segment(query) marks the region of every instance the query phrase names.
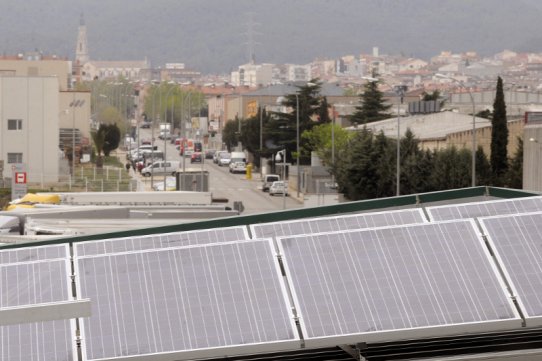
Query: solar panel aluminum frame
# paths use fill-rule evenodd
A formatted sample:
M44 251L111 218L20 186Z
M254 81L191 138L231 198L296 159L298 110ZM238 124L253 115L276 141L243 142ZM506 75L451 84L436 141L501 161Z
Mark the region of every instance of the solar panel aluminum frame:
M522 327L522 318L514 305L511 297L507 297L509 307L515 317L510 319L463 323L452 325L442 325L392 330L376 331L337 335L314 337L304 337L309 334L301 310L299 297L292 281L293 279L287 257L282 243L282 239L300 238L306 236L286 236L277 238L279 254L282 258L287 281L290 287L292 297L299 321L306 348L329 347L341 344L372 343L395 341L410 339L421 339L426 338L497 331L514 330ZM509 294L505 284L477 227L473 218L464 220L444 221L439 223L452 223L460 221L468 221L475 231L476 236L502 291L505 295ZM423 224L412 224L383 227L378 227L360 230L350 230L338 232L330 232L311 234L310 237L321 235L360 232L382 229L419 226Z
M507 199L487 200L489 201L473 202L461 203L457 204L445 205L426 207L426 209L430 222L435 222L448 221L446 220L435 220L435 214L431 211L434 210L444 208L455 208L464 206L468 206L478 204L495 204L504 203L508 202L511 203L524 200L541 199L542 201L542 196L534 196L530 197L526 197ZM457 219L474 218L472 217L464 217ZM487 215L482 217L488 217ZM512 214L514 213L509 213Z
M491 236L488 228L484 221L485 220L504 218L512 218L533 215L542 215L542 211L540 212L532 212L517 214L502 215L483 217L479 218L479 222L483 233L486 237L489 244L494 254L496 260L501 267L502 272L507 281L512 293L512 297L515 299L519 306L525 319L525 322L528 327L538 327L542 326L542 316L529 315L527 308L520 293L517 288L503 258L502 259L501 253L495 242Z
M62 301L36 304L21 306L0 308L0 326L28 323L48 321L67 319L74 319L80 317L89 317L91 308L89 298L84 300Z
M154 234L132 237L125 237L115 238L100 240L96 240L77 242L73 245L74 258L92 256L94 255L84 255L86 254L79 255L80 248L87 244L115 242L125 240L130 240L146 238L153 237L165 236L177 234L198 233L208 232L214 228L206 229L189 231L173 232ZM114 252L107 252L96 254L97 255L101 255L117 253L134 252L156 249L165 249L183 247L187 245L174 245L169 247L153 248L148 248L131 250ZM250 239L247 227L245 226L232 226L230 227L224 227L216 228L216 230L228 230L237 229L243 232L246 241ZM223 242L215 242L218 243L225 243Z
M65 302L72 303L78 303L78 300L72 300L69 294L72 290L71 277L71 269L69 253L69 244L61 244L65 251L65 256L60 258L41 259L37 260L21 261L17 262L0 264L0 267L5 266L11 266L20 264L37 263L41 263L55 261L63 261L66 271L66 278L65 280L68 293L68 299L65 301L58 302L59 305ZM67 320L69 323L69 329L72 339L70 340L72 356L76 358L78 353L76 341L76 334L77 326L75 318L70 318ZM48 321L42 320L44 321L39 320L35 322L34 318L45 318L49 317L43 312L47 312L47 308L36 308L38 315L28 315L28 318L21 320L29 323L37 324ZM46 245L42 246L31 247L31 249L42 249L59 247L59 245ZM25 251L29 248L24 248L22 249L14 249L0 250L0 252L10 252ZM89 305L87 300L82 300L83 307L87 307ZM29 306L41 306L45 304L33 304ZM6 311L7 307L2 309ZM79 313L80 309L76 312ZM76 306L77 309L80 306Z
M256 235L258 233L256 229L257 228L264 225L286 224L286 225L311 221L352 218L362 216L376 215L394 213L400 213L411 212L415 209L422 219L422 223L428 223L427 217L425 215L422 208L407 208L409 209L404 209L388 211L355 213L337 216L329 216L306 218L302 219L298 219L290 221L284 221L265 223L251 224L249 225L251 234L253 238L261 238L259 237L267 238L272 236ZM369 229L367 228L356 228L359 229ZM316 233L322 233L321 231Z
M154 249L126 252L123 254L135 254L157 252L166 252L174 249L187 248L194 248L220 246L228 244L251 242L266 242L274 259L273 263L284 305L290 314L289 322L292 333L294 337L290 340L235 345L220 347L214 347L197 349L150 353L139 355L133 355L92 359L87 358L86 333L84 325L85 319L80 319L81 351L83 361L175 361L182 360L219 357L231 357L235 356L266 352L275 352L297 350L301 347L301 341L293 315L291 312L291 304L288 295L285 282L277 257L272 239L267 238L265 239L243 241L236 241L199 245L193 245L170 248ZM80 258L97 258L122 255L120 252L115 254L107 254L79 257ZM78 279L76 285L77 294L82 294L81 283ZM74 264L76 276L81 274L77 260Z

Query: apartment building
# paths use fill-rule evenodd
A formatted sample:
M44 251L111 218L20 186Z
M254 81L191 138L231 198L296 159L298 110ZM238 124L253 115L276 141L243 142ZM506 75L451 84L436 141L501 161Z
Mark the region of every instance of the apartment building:
M4 161L3 177L11 177L11 165L18 163L25 163L27 172L27 182L58 183L59 171L59 82L57 77L49 76L1 76L0 81L0 159Z

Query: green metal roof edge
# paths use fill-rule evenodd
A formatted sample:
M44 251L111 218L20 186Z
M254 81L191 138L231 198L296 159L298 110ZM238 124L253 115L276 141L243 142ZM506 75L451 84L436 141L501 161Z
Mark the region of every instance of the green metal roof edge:
M141 228L130 230L70 237L65 237L40 241L1 245L0 249L20 248L37 246L81 242L86 241L150 235L154 234L237 226L247 226L251 224L273 222L346 213L375 210L384 208L419 205L424 203L480 196L491 196L503 198L514 198L540 195L538 193L509 189L480 186L480 187L458 189L394 197L349 202L325 206L279 211L242 216L226 217L194 222L148 228Z

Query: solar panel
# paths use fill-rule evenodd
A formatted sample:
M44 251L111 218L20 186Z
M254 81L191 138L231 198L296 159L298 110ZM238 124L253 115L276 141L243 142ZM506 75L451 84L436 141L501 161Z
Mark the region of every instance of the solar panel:
M488 235L488 240L495 251L497 259L504 267L504 272L511 285L513 292L517 297L518 302L523 310L526 317L527 326L535 325L542 326L542 251L541 247L542 233L542 212L512 215L483 218L479 219L484 233Z
M15 249L10 249L0 250L0 265L4 265L14 263L26 262L43 260L64 259L68 258L68 245L51 245L49 246L30 247Z
M127 357L137 355L171 354L172 359L201 356L201 352L223 356L228 354L228 348L237 349L258 345L258 349L283 347L291 342L298 347L299 343L276 257L272 252L271 240L260 240L153 250L77 258L76 263L78 294L93 301L92 317L82 320L83 352L87 360Z
M87 241L74 244L74 254L77 256L88 256L151 249L155 249L193 245L235 241L249 239L246 227L241 226L192 231L168 233L137 237L109 239L98 241Z
M407 209L392 211L366 213L328 217L311 218L285 222L279 222L256 224L250 226L253 238L264 238L306 234L329 232L352 229L358 229L397 225L420 223L426 222L422 209Z
M390 341L400 339L514 328L521 327L520 319L507 294L504 285L472 220L462 220L453 222L412 225L279 238L278 242L307 346L325 345L363 341L370 342Z
M542 197L528 197L521 198L481 202L439 206L431 207L427 207L426 209L430 217L431 221L441 221L459 219L481 217L497 215L525 213L531 212L542 211Z
M0 265L0 308L69 300L69 288L68 267L67 260L56 260L52 261L43 261Z
M71 300L71 294L69 272L68 245L59 245L18 249L0 250L0 309L10 307L23 306L51 302ZM0 326L0 359L11 361L44 360L74 360L74 326L73 321L65 320L37 322L4 326Z
M73 321L65 320L52 321L5 326L0 326L0 360L5 361L27 361L31 360L42 361L52 360L59 361L72 361L77 359L75 349L74 335L71 330Z

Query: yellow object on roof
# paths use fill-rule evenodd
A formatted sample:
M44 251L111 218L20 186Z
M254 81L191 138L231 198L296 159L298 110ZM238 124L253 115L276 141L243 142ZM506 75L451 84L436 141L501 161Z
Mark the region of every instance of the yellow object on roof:
M60 204L60 196L56 195L57 194L45 195L37 195L32 193L27 193L23 198L22 197L18 203L30 204L34 204L38 203L43 204Z
M14 210L18 208L32 208L36 207L32 204L11 204L4 209L7 211L9 211Z

